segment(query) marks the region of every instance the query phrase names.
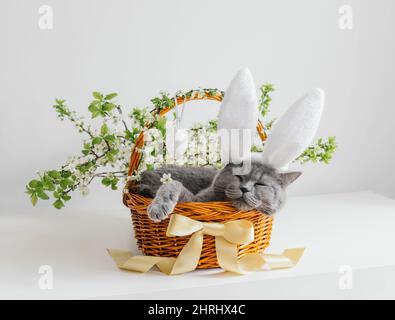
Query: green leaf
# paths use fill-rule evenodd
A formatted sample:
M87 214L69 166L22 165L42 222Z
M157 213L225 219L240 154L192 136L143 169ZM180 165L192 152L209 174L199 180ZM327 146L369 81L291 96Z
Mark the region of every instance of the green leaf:
M67 178L71 177L72 173L69 171L62 171L61 175L63 178Z
M157 122L157 126L156 126L157 128L161 133L163 137L166 137L166 118L164 117L160 117Z
M55 99L55 102L58 104L62 104L67 100L61 99Z
M34 189L38 187L40 187L38 186L42 183L40 181L36 180L31 180L28 185L30 185L28 186Z
M116 137L112 134L110 135L108 135L103 138L108 142L112 142L112 143L116 141Z
M114 109L115 108L115 104L111 103L105 103L103 106L103 111L108 112Z
M60 197L65 201L69 201L71 198L72 197L66 194L64 194Z
M101 116L101 112L98 110L99 111L92 112L92 118L95 118L99 116L100 114Z
M110 152L109 151L106 155L106 159L111 162L115 161L114 160L114 155Z
M53 171L49 171L48 174L51 178L56 179L57 179L61 178L61 174L57 171L55 170L51 170Z
M94 113L99 111L99 108L97 107L97 103L93 103L93 102L89 105L88 110L92 113ZM93 101L96 102L98 101Z
M110 100L114 98L119 94L116 93L111 93L105 96L105 100Z
M45 192L41 191L40 190L37 194L38 197L43 200L48 200L49 198L49 197Z
M38 200L38 198L36 194L34 193L33 193L30 198L31 200L32 205L35 206Z
M60 181L60 185L62 189L66 189L69 185L69 180L65 179L64 179Z
M31 195L35 192L34 189L31 188L27 185L26 184L26 189L25 193Z
M100 92L95 91L94 93L93 91L93 97L99 100L102 100L103 96Z
M49 181L47 181L44 185L44 187L46 190L53 191L55 190L55 186L53 182Z
M102 182L102 184L106 186L110 186L112 182L112 180L110 178L106 177L104 178L103 178L101 182Z
M100 144L101 143L103 139L100 137L95 137L94 139L93 137L92 144L97 145L95 144Z
M65 206L64 205L64 204L62 200L59 199L57 200L53 203L53 205L56 209L60 209Z
M102 136L103 136L107 135L108 131L108 127L107 124L104 123L101 127L101 128L100 132Z
M91 144L89 143L84 143L84 145L83 145L85 150L90 150L91 146Z

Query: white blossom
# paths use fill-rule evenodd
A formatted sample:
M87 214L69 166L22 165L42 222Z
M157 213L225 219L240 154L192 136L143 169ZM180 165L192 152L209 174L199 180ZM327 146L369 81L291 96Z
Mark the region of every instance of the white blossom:
M159 180L164 184L169 183L173 181L171 177L171 176L170 172L169 174L164 173L161 179Z
M89 190L87 186L82 184L79 186L79 190L82 195L85 196L89 194Z

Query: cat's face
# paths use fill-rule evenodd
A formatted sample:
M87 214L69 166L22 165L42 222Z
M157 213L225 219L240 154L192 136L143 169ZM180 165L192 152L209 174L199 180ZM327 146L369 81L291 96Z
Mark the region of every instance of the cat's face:
M253 162L248 170L240 170L241 166L232 164L228 164L217 176L214 182L214 188L215 192L222 193L240 210L246 210L257 209L269 215L274 213L282 207L286 197L286 187L300 176L301 172L295 172L281 173L269 167L258 162Z

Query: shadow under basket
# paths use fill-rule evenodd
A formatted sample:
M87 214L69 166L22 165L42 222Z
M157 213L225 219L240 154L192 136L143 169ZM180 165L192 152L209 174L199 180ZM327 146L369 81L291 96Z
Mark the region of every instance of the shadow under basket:
M254 224L254 241L250 244L238 246L238 254L239 258L248 253L263 252L269 244L270 240L273 218L264 214L257 210L243 211L239 211L229 202L208 202L204 203L192 202L186 202L182 203L178 203L173 212L201 222L215 222L224 223L228 221L244 219L250 221ZM153 199L132 193L125 193L123 199L125 205L131 210L131 214L135 236L139 249L146 255L166 257L177 257L191 236L179 237L167 237L166 233L169 221L169 218L160 222L154 222L150 220L147 214L147 207ZM219 267L216 256L215 241L215 237L208 235L204 235L203 246L199 263L197 268L202 269L214 268Z

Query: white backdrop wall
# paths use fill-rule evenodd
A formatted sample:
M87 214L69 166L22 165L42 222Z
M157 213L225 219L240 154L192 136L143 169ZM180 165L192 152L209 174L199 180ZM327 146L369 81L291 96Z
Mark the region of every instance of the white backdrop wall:
M28 198L24 194L24 186L37 169L56 168L70 155L80 151L80 137L68 123L58 121L51 107L56 96L66 98L69 106L86 115L92 91L119 92L119 103L129 107L149 105L149 99L162 90L171 92L200 86L225 88L236 71L246 65L253 71L257 85L267 81L275 83L271 116L279 116L297 98L312 87L322 87L327 93L326 108L318 136L337 135L339 149L330 165L304 165L304 176L289 190L292 195L369 190L395 197L394 148L395 101L394 97L395 71L395 2L391 0L350 0L346 2L338 0L247 0L243 1L213 0L188 1L182 0L106 1L2 0L0 4L0 107L1 193L0 213L6 214L31 210ZM76 197L65 211L77 208L121 208L120 192L112 192L94 187L89 197ZM53 8L54 30L41 30L38 26L38 8L45 3ZM352 5L354 17L353 30L341 30L338 25L340 5ZM187 110L187 118L211 119L218 109L206 107ZM50 207L49 203L40 203L41 208Z

